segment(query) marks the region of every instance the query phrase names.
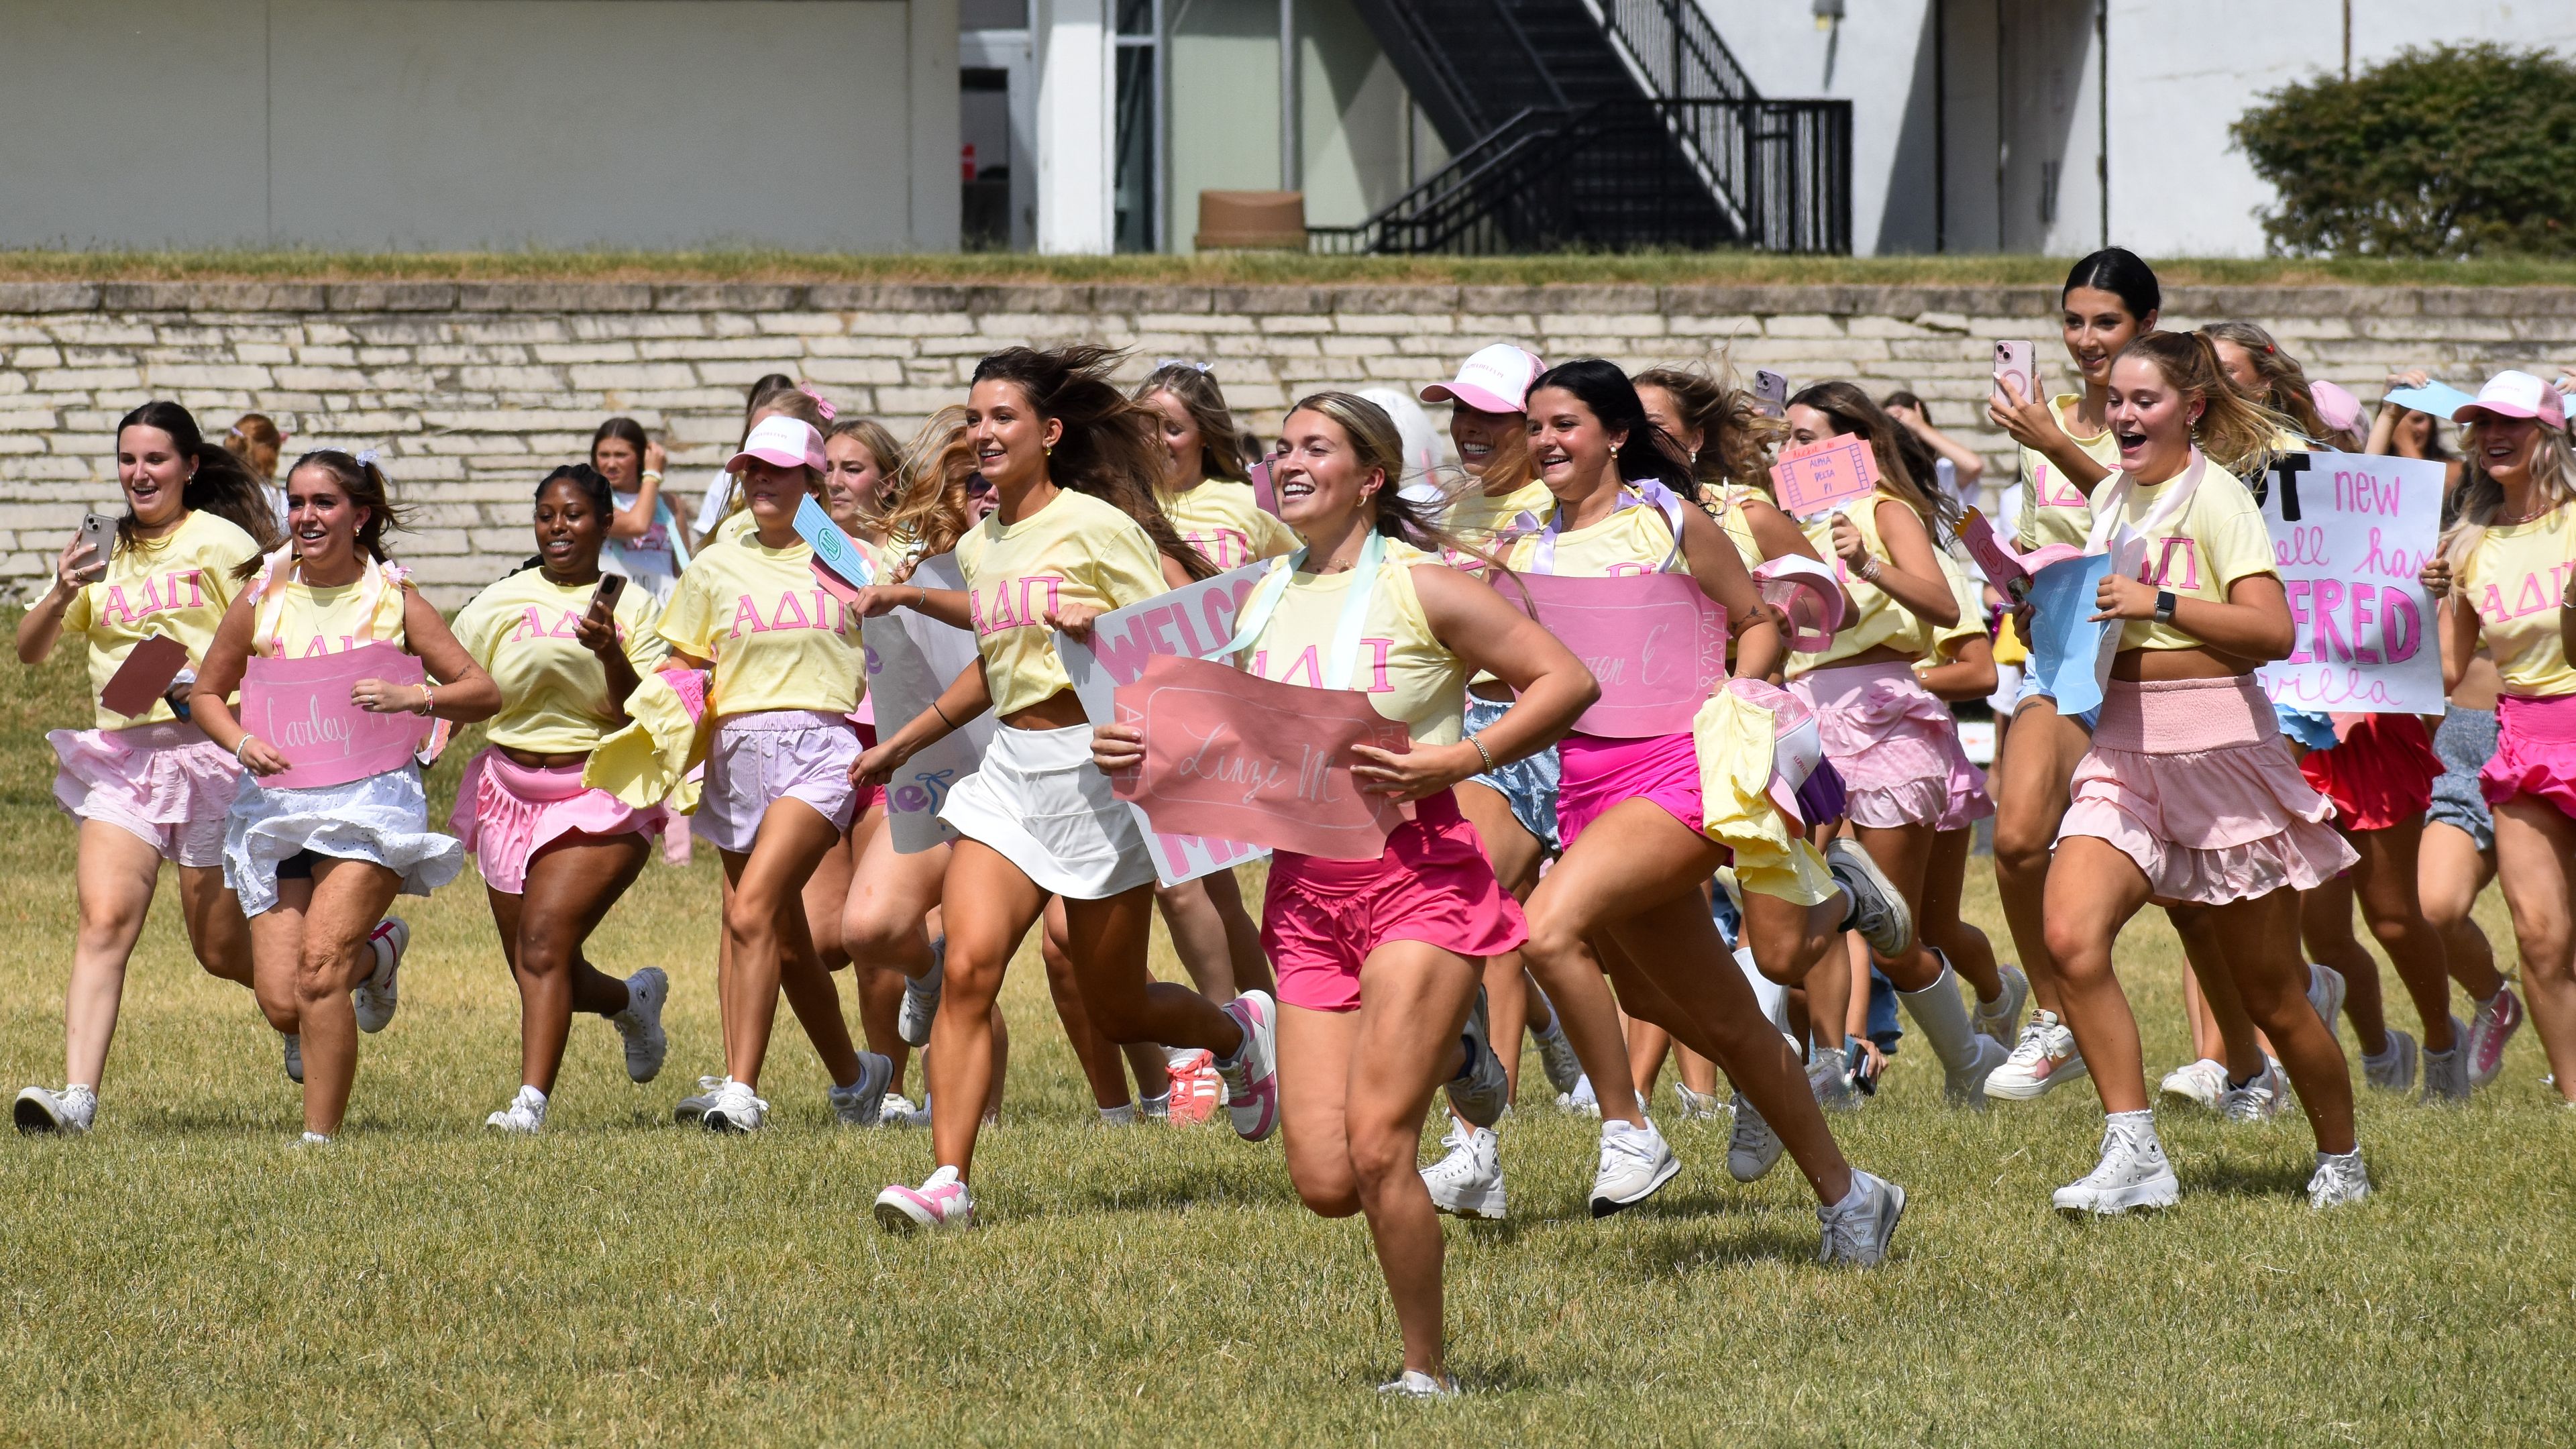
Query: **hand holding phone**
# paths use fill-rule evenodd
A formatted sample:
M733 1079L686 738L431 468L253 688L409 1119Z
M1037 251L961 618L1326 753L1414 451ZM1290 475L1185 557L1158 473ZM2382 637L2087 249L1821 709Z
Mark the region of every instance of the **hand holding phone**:
M615 605L628 581L625 575L603 572L590 604L576 624L576 640L595 654L614 652L621 647L614 619Z
M116 539L117 521L113 516L91 513L85 516L72 546L66 550L64 561L66 582L76 586L94 580L103 573L111 557ZM83 544L89 549L86 555L74 558Z
M2025 405L2039 399L2035 367L2036 345L2029 341L1999 341L1994 346L1993 394L2007 405Z
M1754 376L1754 398L1757 411L1767 417L1778 418L1784 416L1789 392L1789 381L1786 375L1769 369L1756 369Z

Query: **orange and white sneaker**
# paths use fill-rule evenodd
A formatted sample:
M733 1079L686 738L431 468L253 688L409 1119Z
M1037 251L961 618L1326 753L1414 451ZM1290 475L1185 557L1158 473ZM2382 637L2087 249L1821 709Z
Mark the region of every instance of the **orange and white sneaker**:
M2088 1069L2070 1031L2053 1011L2033 1011L2008 1059L1985 1079L1983 1091L1988 1098L2015 1100L2036 1099L2059 1085L2088 1076Z
M1174 1126L1193 1126L1206 1123L1225 1102L1226 1091L1223 1079L1215 1069L1213 1052L1196 1048L1176 1057L1170 1064L1168 1121Z

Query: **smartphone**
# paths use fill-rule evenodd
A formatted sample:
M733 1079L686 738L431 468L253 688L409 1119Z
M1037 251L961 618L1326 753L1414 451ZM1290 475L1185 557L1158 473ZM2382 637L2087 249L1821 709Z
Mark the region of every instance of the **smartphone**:
M1998 341L1994 347L1993 392L1999 398L2010 398L2004 384L2010 378L2022 401L2026 403L2038 399L2035 371L2035 344L2029 341Z
M92 553L89 559L80 567L84 570L103 570L111 557L116 537L117 521L113 516L91 513L86 515L79 529L79 538L90 545Z
M1849 1038L1846 1046L1847 1066L1854 1085L1864 1096L1874 1096L1878 1082L1878 1067L1868 1050L1867 1044L1857 1038Z
M628 581L626 575L604 572L597 585L592 602L594 608L605 606L612 615L617 601Z
M1756 409L1765 416L1776 418L1783 417L1789 393L1789 380L1786 375L1769 369L1757 369L1754 374L1754 391Z

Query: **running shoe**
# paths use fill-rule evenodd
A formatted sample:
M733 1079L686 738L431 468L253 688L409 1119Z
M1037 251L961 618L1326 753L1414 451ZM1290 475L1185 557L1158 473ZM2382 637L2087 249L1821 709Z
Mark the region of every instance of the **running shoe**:
M721 1080L704 1110L701 1125L711 1131L749 1134L760 1130L771 1104L758 1097L750 1086L728 1077Z
M2311 1209L2321 1210L2360 1201L2370 1195L2371 1187L2358 1147L2344 1154L2316 1153L2317 1168L2307 1187Z
M669 991L667 975L661 968L646 967L625 980L629 1005L608 1019L623 1039L626 1067L631 1081L641 1084L655 1079L664 1064L669 1043L661 1019Z
M1414 1370L1405 1370L1398 1378L1379 1385L1377 1390L1381 1395L1410 1399L1432 1400L1457 1397L1460 1392L1454 1380L1445 1376L1437 1378Z
M875 1052L861 1051L856 1053L860 1067L860 1080L849 1087L832 1086L827 1091L827 1101L841 1126L866 1127L876 1125L882 1111L886 1089L892 1080L893 1065L890 1058Z
M1812 1094L1819 1106L1836 1110L1857 1111L1863 1104L1856 1090L1847 1052L1818 1049L1806 1068Z
M700 1123L727 1079L721 1076L700 1076L698 1080L699 1093L682 1098L674 1110L674 1122L685 1125Z
M1577 1080L1571 1089L1559 1095L1557 1105L1563 1110L1598 1118L1600 1114L1598 1098L1586 1074L1578 1073Z
M547 1095L531 1086L522 1085L508 1107L488 1115L485 1126L508 1134L535 1135L542 1129L548 1104Z
M1264 1141L1276 1128L1278 1113L1278 1090L1275 1074L1275 1004L1268 992L1247 991L1222 1008L1241 1028L1244 1038L1233 1065L1217 1064L1227 1090L1226 1108L1237 1135L1247 1141Z
M300 1085L304 1082L304 1067L299 1034L281 1033L285 1074L291 1082Z
M1998 968L2003 991L1995 1004L1977 1003L1973 1011L1974 1029L2010 1050L2015 1046L2021 1013L2028 1001L2030 990L2026 973L2016 965L2002 963Z
M1732 1100L1733 1120L1727 1159L1728 1172L1737 1181L1747 1183L1757 1181L1769 1172L1783 1154L1783 1143L1764 1119L1739 1092Z
M316 1148L332 1146L335 1140L332 1136L307 1130L303 1132L297 1142L291 1145L297 1148Z
M1459 1117L1478 1128L1492 1128L1509 1102L1509 1083L1502 1063L1491 1047L1486 993L1480 985L1461 1035L1464 1061L1458 1075L1446 1084L1447 1098Z
M2035 1011L2023 1028L2019 1041L2005 1063L1986 1078L1983 1091L1989 1098L2032 1100L2067 1082L2081 1079L2089 1073L2072 1034L2052 1011Z
M2474 1052L2474 1040L2455 1016L2451 1021L2454 1039L2452 1051L2439 1053L2426 1051L2421 1054L2422 1088L2421 1101L2428 1105L2468 1101L2473 1090L2469 1064Z
M1584 1074L1581 1064L1565 1032L1561 1018L1551 1005L1548 1027L1543 1031L1535 1030L1531 1033L1547 1079L1554 1090L1561 1094L1572 1093Z
M2339 1041L2339 1020L2348 989L2344 976L2331 968L2311 962L2309 969L2309 984L2306 994L2309 1002L2323 1020L2330 1034Z
M1843 928L1858 931L1873 949L1888 957L1899 957L1913 941L1913 923L1908 905L1895 886L1859 844L1847 836L1830 841L1824 852L1830 873L1845 891L1850 903Z
M929 972L918 980L907 979L899 1009L898 1035L909 1045L917 1049L927 1046L944 985L944 962L946 943L944 936L931 944L933 964Z
M2231 1083L2223 1093L2220 1110L2227 1121L2238 1123L2261 1123L2275 1119L2289 1103L2290 1093L2286 1078L2278 1062L2267 1056L2263 1069L2253 1078L2241 1086Z
M2523 1005L2509 986L2502 986L2491 1000L2477 1003L2468 1028L2467 1075L2471 1087L2482 1087L2493 1081L2500 1072L2506 1045L2523 1024L2525 1013Z
M914 1104L902 1093L889 1091L881 1100L880 1109L876 1124L881 1127L907 1127L915 1125L914 1118L917 1110Z
M1227 1099L1224 1079L1214 1066L1214 1054L1204 1049L1193 1049L1170 1064L1166 1119L1172 1126L1192 1126L1208 1122Z
M1499 1160L1499 1139L1495 1131L1454 1119L1442 1140L1449 1151L1437 1162L1420 1170L1422 1178L1437 1211L1466 1219L1501 1221L1506 1217L1506 1188Z
M1646 1200L1678 1174L1679 1163L1650 1119L1635 1127L1614 1120L1603 1123L1598 1166L1590 1200L1591 1215L1597 1220Z
M1841 1202L1817 1207L1822 1233L1818 1261L1823 1264L1840 1264L1858 1268L1875 1267L1882 1261L1905 1208L1906 1196L1901 1187L1854 1168L1851 1189Z
M17 1096L13 1108L14 1123L20 1133L30 1135L54 1134L75 1135L86 1133L94 1122L97 1105L95 1090L87 1086L73 1085L58 1093L41 1087L27 1087Z
M971 1193L954 1167L939 1167L918 1189L898 1184L886 1187L875 1199L874 1216L883 1229L902 1234L967 1228L973 1224L973 1203Z
M2165 1076L2160 1083L2161 1094L2185 1099L2211 1111L2219 1110L2226 1088L2226 1070L2223 1063L2212 1059L2202 1058L2177 1068Z
M2116 1121L2106 1123L2097 1167L2080 1180L2056 1190L2051 1199L2060 1212L2120 1215L2135 1209L2172 1207L2179 1199L2179 1183L2150 1124L2136 1129Z
M2420 1049L2412 1035L2390 1027L2385 1033L2388 1042L2385 1050L2376 1056L2364 1055L2361 1060L2366 1083L2372 1088L2401 1094L2413 1090L2417 1081Z
M361 1032L379 1033L389 1025L398 1008L398 971L410 939L410 927L401 917L387 916L377 924L367 940L376 962L372 975L352 989L352 1003Z
M1675 1087L1681 1119L1687 1121L1714 1121L1727 1112L1725 1106L1714 1093L1700 1094L1677 1080Z

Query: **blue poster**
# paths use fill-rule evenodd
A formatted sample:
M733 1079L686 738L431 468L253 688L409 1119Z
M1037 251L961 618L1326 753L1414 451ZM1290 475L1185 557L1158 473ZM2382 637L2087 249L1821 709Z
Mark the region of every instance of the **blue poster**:
M2099 583L2111 570L2114 561L2108 553L2065 559L2041 569L2032 579L2028 599L2033 609L2030 668L2033 679L2054 698L2060 716L2080 715L2102 704L2110 665L2122 625L2118 620L2093 622Z

